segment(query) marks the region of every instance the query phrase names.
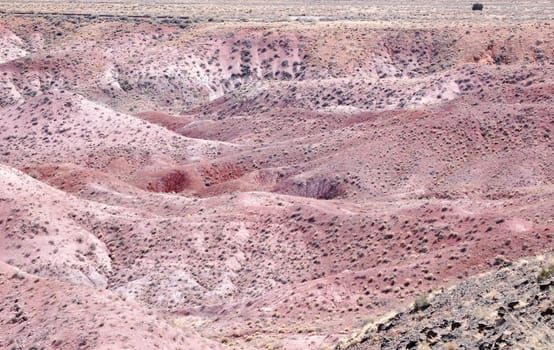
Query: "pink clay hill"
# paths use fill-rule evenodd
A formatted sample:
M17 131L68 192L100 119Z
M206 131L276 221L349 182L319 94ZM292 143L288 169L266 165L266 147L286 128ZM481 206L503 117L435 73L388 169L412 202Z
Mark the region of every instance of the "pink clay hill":
M511 284L498 289L494 305L500 309L498 297L531 299L520 310L542 316L531 321L546 336L552 336L552 294L548 280L554 272L548 262L554 248L554 21L497 17L506 4L493 1L491 13L471 14L471 6L459 7L460 21L432 21L398 10L390 21L369 21L368 8L359 4L359 18L309 4L319 16L302 19L270 17L274 3L264 11L252 2L252 23L235 18L228 6L220 11L194 4L195 16L102 16L85 6L82 14L29 13L24 1L20 12L7 5L0 17L0 349L185 349L472 348L495 349L491 336L511 331L492 333L466 320L443 335L430 323L448 318L457 307L472 315L488 312L460 302L461 295L487 295L503 283L527 281L529 287L516 296ZM439 293L421 336L412 334L418 317L426 318L423 303L410 314L414 300ZM371 11L388 11L383 3Z

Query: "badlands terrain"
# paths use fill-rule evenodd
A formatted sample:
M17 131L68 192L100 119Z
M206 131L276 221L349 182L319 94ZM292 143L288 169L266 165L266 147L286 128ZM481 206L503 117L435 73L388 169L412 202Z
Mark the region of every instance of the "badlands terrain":
M7 349L530 349L553 348L554 203L554 6L551 1L524 2L490 1L481 12L471 11L471 3L433 0L429 2L254 2L173 2L27 1L0 1L0 348Z

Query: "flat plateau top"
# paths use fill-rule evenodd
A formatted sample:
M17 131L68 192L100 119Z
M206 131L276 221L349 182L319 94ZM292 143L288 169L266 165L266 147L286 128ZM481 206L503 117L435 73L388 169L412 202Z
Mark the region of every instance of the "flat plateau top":
M71 14L124 16L185 17L195 21L241 21L264 22L295 21L324 21L347 20L365 21L375 23L413 24L462 23L515 23L549 21L554 20L554 0L520 1L496 0L480 1L484 6L484 11L471 11L472 4L477 1L467 0L462 1L444 0L409 1L401 0L379 0L375 1L345 0L340 1L324 0L301 1L297 0L263 1L255 0L243 1L199 0L191 1L163 0L159 1L133 0L104 1L100 0L65 0L0 0L0 11L11 13L28 14L26 13L67 15Z

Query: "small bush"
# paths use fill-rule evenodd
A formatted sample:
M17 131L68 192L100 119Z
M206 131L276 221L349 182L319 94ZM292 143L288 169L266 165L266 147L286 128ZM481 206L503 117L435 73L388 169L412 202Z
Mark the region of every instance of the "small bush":
M413 306L413 310L414 312L426 310L430 305L429 298L428 294L422 294L418 296L417 296L414 302Z
M537 275L537 279L539 283L548 279L554 274L554 263L552 263L547 266L548 267L541 267Z
M474 3L472 6L472 10L475 11L482 11L484 7L484 5L480 3Z

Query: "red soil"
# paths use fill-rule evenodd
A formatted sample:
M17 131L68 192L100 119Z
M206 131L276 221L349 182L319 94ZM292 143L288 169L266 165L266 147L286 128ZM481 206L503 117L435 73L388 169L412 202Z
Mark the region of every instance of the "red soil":
M332 345L342 334L383 313L412 301L417 294L456 282L521 257L554 250L554 178L554 35L550 23L396 29L376 28L359 23L280 24L195 24L185 30L174 24L85 19L54 24L47 18L1 17L0 31L10 50L0 54L0 292L3 296L0 347L55 346L60 338L68 348L76 348L84 337L90 348L114 346L176 348L319 348Z

